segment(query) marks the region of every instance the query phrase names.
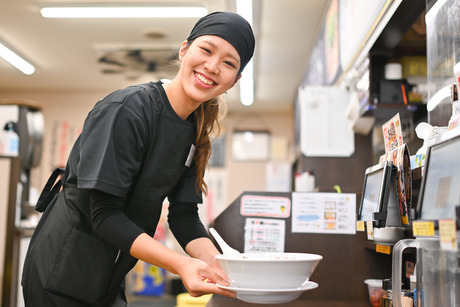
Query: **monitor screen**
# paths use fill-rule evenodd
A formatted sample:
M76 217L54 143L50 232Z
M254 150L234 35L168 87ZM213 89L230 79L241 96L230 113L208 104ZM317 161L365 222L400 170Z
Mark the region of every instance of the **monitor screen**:
M436 221L442 219L451 219L455 218L455 207L460 205L460 163L459 159L460 147L460 135L454 138L432 146L428 148L424 175L423 177L418 206L418 211L421 219Z
M371 167L366 170L363 190L358 219L362 221L376 221L375 216L376 212L381 217L375 226L384 226L386 213L386 202L388 198L392 164L389 160L385 162ZM383 213L383 216L380 214Z
M370 221L374 220L373 216L374 212L377 212L379 207L379 200L381 192L381 186L383 175L383 168L367 175L363 193L362 206L361 211L360 220L366 221Z

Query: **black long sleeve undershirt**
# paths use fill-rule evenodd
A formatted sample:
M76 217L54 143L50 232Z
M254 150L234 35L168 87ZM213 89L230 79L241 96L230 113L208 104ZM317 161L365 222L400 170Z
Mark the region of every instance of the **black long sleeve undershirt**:
M131 246L135 239L144 232L144 231L128 218L124 212L125 201L125 197L119 197L94 189L90 191L91 215L93 226L98 236L107 241L114 246L129 254Z
M125 201L125 197L119 197L94 189L90 191L91 213L92 222L95 230L98 235L109 243L125 252L129 253L133 242L141 234L145 232L128 218L124 212ZM199 219L197 204L188 202L176 202L170 204L169 208L168 219L169 226L176 239L184 250L186 245L193 240L202 237L208 237L208 233Z
M191 241L198 238L204 237L209 238L208 234L198 215L198 207L196 203L184 202L176 202L169 205L168 222L171 230L176 239L184 250L187 244Z

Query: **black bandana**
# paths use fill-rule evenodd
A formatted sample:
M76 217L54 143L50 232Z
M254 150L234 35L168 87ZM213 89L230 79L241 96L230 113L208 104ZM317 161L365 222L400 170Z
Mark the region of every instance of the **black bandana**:
M250 24L242 17L236 13L228 12L213 12L201 18L195 25L186 41L191 41L200 36L207 35L214 35L222 38L229 42L237 51L239 53L241 64L238 74L239 75L253 56L255 45L255 38Z

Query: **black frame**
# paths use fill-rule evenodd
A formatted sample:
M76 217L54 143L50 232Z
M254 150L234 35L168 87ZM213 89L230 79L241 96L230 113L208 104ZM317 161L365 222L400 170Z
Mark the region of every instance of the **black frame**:
M424 173L422 177L422 181L421 183L417 206L415 215L417 220L422 220L421 215L422 210L425 191L427 189L426 184L428 176L430 169L430 162L432 158L432 149L435 148L445 146L449 143L460 142L460 134L453 137L432 145L427 148ZM456 217L451 217L457 220L457 228L460 228L460 206L456 204L455 208ZM439 225L437 220L433 220L434 226L437 231Z
M378 172L382 171L382 177L380 182L380 186L379 195L377 203L377 211L374 212L373 217L373 226L378 228L385 227L386 220L387 214L387 209L388 199L390 192L390 186L392 178L393 166L392 161L385 161L381 163L370 167L366 169L365 174L362 196L359 211L358 220L362 221L362 213L366 190L368 178Z

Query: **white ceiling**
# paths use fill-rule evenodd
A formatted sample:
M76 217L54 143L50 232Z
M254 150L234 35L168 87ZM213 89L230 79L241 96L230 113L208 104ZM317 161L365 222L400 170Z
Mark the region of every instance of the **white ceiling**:
M147 72L145 62L132 61L133 57L122 60L125 65L132 67L137 65L137 69L128 69L112 64L98 64L98 60L105 56L110 60L121 61L120 54L127 54L126 50L144 50L142 54L144 60L169 57L187 36L196 19L44 19L39 12L40 4L46 3L34 0L1 0L0 5L0 40L13 48L36 66L36 72L28 77L0 58L0 92L7 97L7 92L54 91L101 91L108 92L125 86L149 81L164 77L167 70L157 63L157 72ZM252 112L267 111L279 112L291 109L298 86L306 68L308 59L328 0L254 0L254 29L256 33L256 49L254 58L255 74L255 101L252 107L243 107L239 101L238 88L234 88L225 97L230 112L248 111ZM201 3L211 11L236 9L235 0L182 0L168 1L144 0L135 2L158 3ZM165 34L160 38L150 38L145 35L152 32ZM89 1L84 0L62 1L58 3L84 3ZM110 2L129 3L129 1L97 0L98 3ZM103 74L103 69L117 70L119 73ZM145 71L139 74L139 67ZM125 52L112 52L121 49Z

